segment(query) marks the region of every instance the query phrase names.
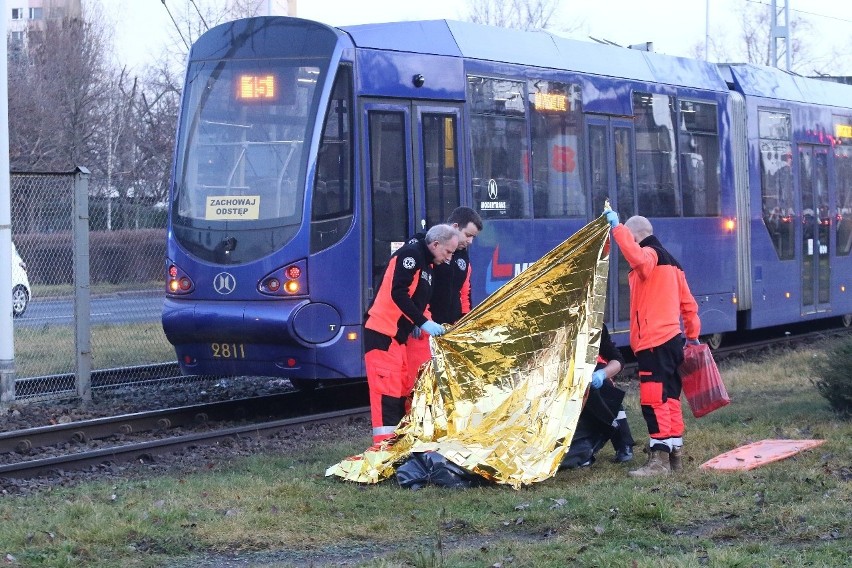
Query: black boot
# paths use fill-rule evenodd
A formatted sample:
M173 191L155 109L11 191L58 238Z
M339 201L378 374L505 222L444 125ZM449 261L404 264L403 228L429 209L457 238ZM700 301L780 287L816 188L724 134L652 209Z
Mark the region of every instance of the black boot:
M611 437L611 441L616 452L616 454L612 461L615 463L624 463L633 460L633 447L635 443L631 433L629 425L626 418L619 418L614 423L615 429Z
M631 461L633 458L633 450L632 446L624 446L624 447L617 449L615 456L612 461L615 463L623 463Z

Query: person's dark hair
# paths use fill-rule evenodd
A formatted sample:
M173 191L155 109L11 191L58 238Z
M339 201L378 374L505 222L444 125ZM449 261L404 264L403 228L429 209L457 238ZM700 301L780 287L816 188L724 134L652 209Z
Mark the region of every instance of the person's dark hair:
M453 210L447 221L448 224L458 224L460 229L466 228L469 223L473 223L477 230L481 231L483 228L483 222L480 215L476 211L469 207L461 206Z

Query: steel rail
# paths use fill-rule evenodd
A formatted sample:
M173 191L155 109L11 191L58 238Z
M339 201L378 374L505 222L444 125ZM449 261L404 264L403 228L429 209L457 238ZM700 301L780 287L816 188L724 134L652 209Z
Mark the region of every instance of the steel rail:
M329 411L349 407L353 404L364 404L368 396L365 383L349 383L310 391L294 391L273 395L239 399L149 411L0 433L0 453L29 453L35 448L70 442L83 443L93 440L156 430L166 430L177 427L195 425L218 421L250 419L262 416L293 417L305 412Z
M369 407L357 407L350 409L330 412L303 417L285 419L206 432L173 437L157 440L124 445L67 455L28 461L0 466L0 477L15 478L31 478L54 471L73 470L106 462L121 463L150 460L151 456L175 451L184 448L202 445L210 445L226 439L246 437L267 436L283 430L302 430L307 426L342 422L369 415Z

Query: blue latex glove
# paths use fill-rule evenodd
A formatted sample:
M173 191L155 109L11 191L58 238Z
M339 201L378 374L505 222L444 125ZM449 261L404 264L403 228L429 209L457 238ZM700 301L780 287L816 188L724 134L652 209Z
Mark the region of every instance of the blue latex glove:
M689 345L700 345L700 341L696 338L697 339L687 339L686 343Z
M435 337L442 335L446 332L443 326L431 320L429 320L420 326L422 330L431 335Z
M594 372L592 376L591 385L592 389L599 389L603 383L606 378L605 370L601 369Z
M416 326L413 329L411 334L414 339L420 339L422 334L422 331L420 327Z
M605 211L605 215L608 222L612 228L613 228L619 224L619 217L617 213L610 209Z

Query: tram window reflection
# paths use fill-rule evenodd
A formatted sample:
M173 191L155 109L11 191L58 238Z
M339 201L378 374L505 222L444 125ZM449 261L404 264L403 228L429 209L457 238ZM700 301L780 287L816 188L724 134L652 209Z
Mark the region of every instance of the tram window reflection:
M658 94L635 92L633 96L635 119L636 168L638 197L638 214L648 217L671 217L680 215L680 201L677 177L677 162L674 123L675 117L674 97Z
M531 122L532 178L534 213L536 218L551 218L580 217L586 215L586 194L583 182L583 165L586 161L583 155L581 86L545 80L533 80L528 83Z
M795 258L795 221L797 217L794 207L793 194L792 159L792 145L789 139L791 131L789 124L789 114L773 110L759 111L759 120L761 136L760 143L761 188L764 223L779 259L786 260Z
M836 228L836 249L838 255L848 256L852 250L852 148L848 145L837 145L834 149L836 180L837 219Z
M513 218L530 218L528 137L525 116L525 84L520 82L471 76L468 79L468 95L471 111L471 147L473 182L472 186L474 202L481 216L486 219Z
M716 106L714 104L691 101L680 101L680 158L681 185L683 192L683 216L720 216L719 147Z

